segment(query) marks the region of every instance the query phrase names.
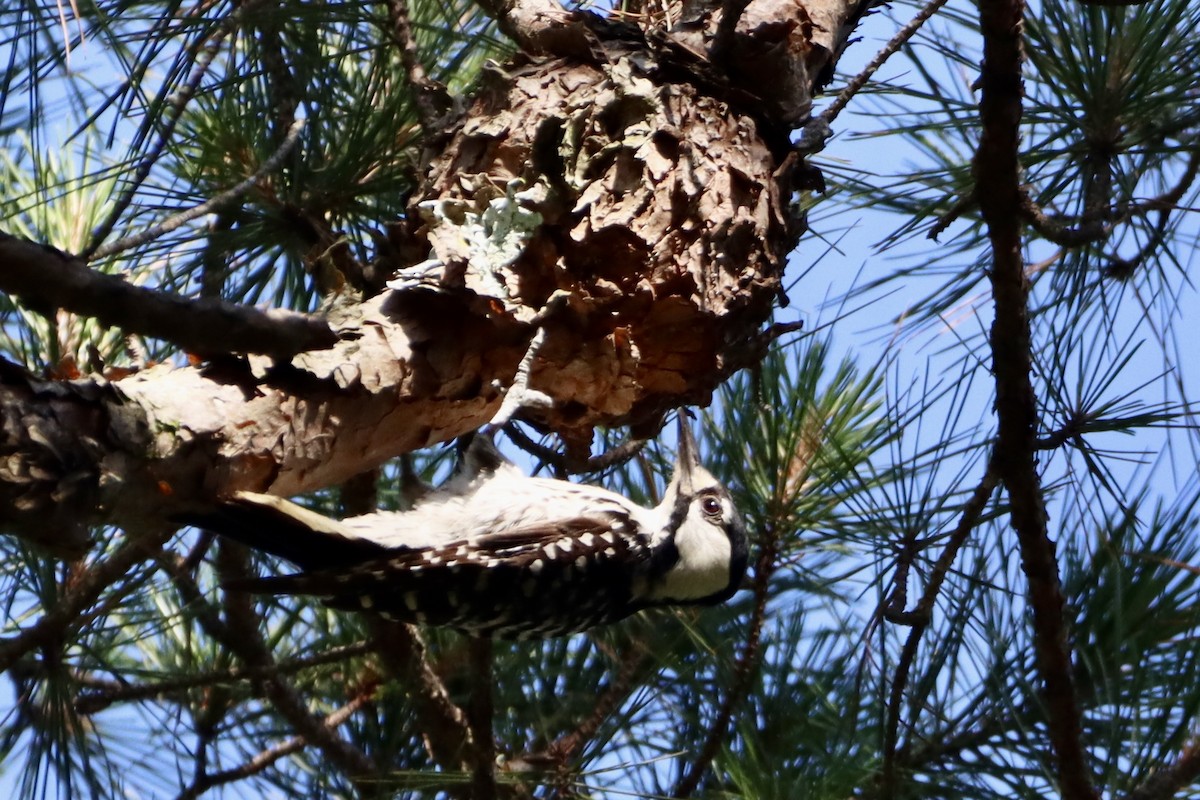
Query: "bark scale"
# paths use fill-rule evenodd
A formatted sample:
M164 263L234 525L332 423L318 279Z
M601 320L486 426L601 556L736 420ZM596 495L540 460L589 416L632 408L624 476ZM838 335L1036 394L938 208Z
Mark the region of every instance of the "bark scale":
M672 29L640 28L582 12L521 15L521 2L496 8L536 51L490 72L455 128L432 140L424 180L372 266L400 286L360 302L343 302L327 314L338 340L331 347L290 357L219 356L198 367L157 366L120 379L39 380L12 368L0 370L0 528L70 552L85 546L87 528L106 523L129 529L155 528L163 518L242 488L289 495L336 484L401 453L450 439L490 420L537 330L543 331L529 383L554 399L551 408L529 410L529 421L583 444L596 424L629 424L651 432L665 410L686 403L705 404L720 381L766 352L762 327L778 297L782 268L804 227L792 201L812 184L812 173L790 148L789 134L807 115L812 95L868 4L763 0L747 4L684 3ZM552 17L553 36L519 27Z

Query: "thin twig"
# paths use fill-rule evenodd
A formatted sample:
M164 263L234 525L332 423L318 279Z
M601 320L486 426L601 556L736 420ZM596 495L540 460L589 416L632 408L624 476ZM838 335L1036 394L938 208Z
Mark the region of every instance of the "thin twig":
M113 583L130 573L134 566L151 557L169 537L169 533L161 532L156 534L127 539L107 558L87 566L61 592L55 605L49 609L32 625L14 636L0 640L0 673L4 672L27 653L54 641L64 641L69 631L76 629L85 621L82 616Z
M103 710L115 703L136 701L167 696L191 689L265 678L275 674L290 674L311 668L340 662L374 651L374 645L366 641L355 644L335 647L309 657L283 660L267 668L244 667L205 672L152 683L130 684L107 680L99 681L80 675L76 681L91 691L76 698L75 705L79 714L93 714Z
M990 337L996 388L997 440L993 457L1010 502L1010 518L1017 537L1032 616L1035 659L1043 682L1050 742L1057 759L1057 780L1064 800L1093 800L1097 799L1082 738L1082 721L1065 621L1066 610L1054 544L1048 533L1045 501L1037 464L1038 403L1031 376L1033 362L1028 303L1030 287L1022 255L1021 206L1020 125L1022 112L1023 10L1022 0L980 0L980 25L984 40L984 59L980 80L982 133L973 166L976 185L987 189L977 193L993 254L990 277L996 314Z
M936 222L932 225L927 234L927 238L934 241L952 224L976 204L976 193L972 191L957 199L945 213L939 215Z
M862 89L877 70L917 32L927 20L945 4L948 0L932 0L903 27L891 39L859 73L842 89L834 100L818 117L830 128L834 120L848 104L852 97Z
M908 613L905 609L908 597L908 585L912 564L924 548L918 541L917 532L910 529L904 533L904 539L899 545L899 550L895 562L895 569L892 579L892 591L882 609L882 616L886 619L899 622Z
M205 633L232 654L241 659L265 698L296 732L299 743L316 746L330 764L341 770L358 789L366 795L377 786L378 768L364 753L339 736L336 731L310 712L297 691L282 678L279 664L275 662L258 631L258 616L251 606L248 595L241 592L225 592L226 615L223 621L218 611L202 593L193 576L185 568L186 560L177 554L164 554L160 561L185 602L189 612ZM222 540L217 551L217 569L224 575L245 574L245 555L236 551L241 547Z
M211 788L247 778L260 773L281 758L301 750L309 743L304 736L295 736L261 752L248 761L236 767L214 773L201 773L193 783L177 796L177 800L193 800ZM373 700L374 692L365 692L323 718L320 723L331 733L355 713Z
M113 204L107 216L93 231L90 242L82 254L83 260L91 260L93 254L111 233L117 222L131 203L147 177L164 152L171 137L189 102L193 98L217 53L220 44L233 29L233 21L252 3L247 3L239 9L206 40L198 41L194 48L189 48L189 57L197 53L191 73L169 104L167 109L160 119L161 127L157 141L148 150L126 183L126 188Z
M967 538L977 525L999 482L998 473L990 461L984 475L964 507L957 526L948 538L945 548L934 565L924 592L914 611L901 613L893 612L884 614L890 620L912 626L900 656L890 691L883 748L883 763L880 775L881 794L884 799L896 796L896 760L901 707L903 696L919 642L932 620L932 611L943 583Z
M581 461L560 453L553 448L540 444L528 436L514 424L510 424L505 427L505 433L519 448L536 457L553 468L556 473L565 475L597 472L625 462L639 453L650 440L644 439L631 439L621 443L598 455Z
M99 247L91 255L89 260L93 262L126 250L146 244L180 227L193 220L224 208L256 186L263 178L277 169L298 142L305 123L305 119L297 119L289 128L282 144L251 176L213 198L192 208L174 215L146 230Z

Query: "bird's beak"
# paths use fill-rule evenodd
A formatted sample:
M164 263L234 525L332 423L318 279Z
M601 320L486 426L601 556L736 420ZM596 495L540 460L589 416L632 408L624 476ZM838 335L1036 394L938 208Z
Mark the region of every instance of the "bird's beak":
M678 444L677 459L675 469L675 478L682 496L690 497L693 491L692 476L700 464L698 449L685 413L681 409L678 413Z

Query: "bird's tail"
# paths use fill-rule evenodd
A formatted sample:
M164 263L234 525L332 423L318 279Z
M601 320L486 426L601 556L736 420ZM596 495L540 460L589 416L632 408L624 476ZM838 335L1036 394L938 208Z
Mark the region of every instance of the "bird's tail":
M178 521L214 532L254 548L283 558L305 570L320 570L347 567L382 556L388 548L356 536L338 521L309 510L281 498L250 492L239 492L213 509L180 515Z

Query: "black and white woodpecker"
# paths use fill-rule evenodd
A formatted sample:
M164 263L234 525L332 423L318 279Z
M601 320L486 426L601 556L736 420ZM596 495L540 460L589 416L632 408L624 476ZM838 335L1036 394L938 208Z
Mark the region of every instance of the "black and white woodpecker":
M695 441L681 413L676 470L659 506L646 508L601 487L527 476L497 452L488 435L476 435L464 452L456 474L405 512L378 512L337 521L270 495L239 492L211 513L190 516L185 520L296 564L300 573L239 581L236 587L257 593L318 596L333 608L359 610L396 620L451 627L475 636L534 638L563 635L618 621L646 608L671 605L713 605L729 599L740 586L747 566L746 528L727 491L699 462Z

